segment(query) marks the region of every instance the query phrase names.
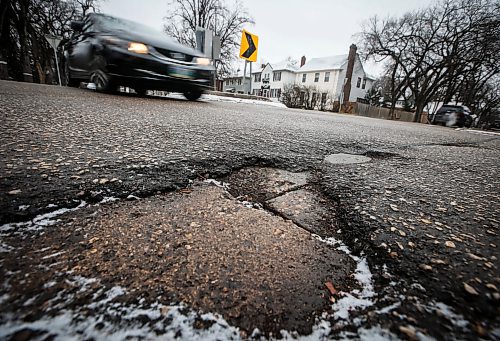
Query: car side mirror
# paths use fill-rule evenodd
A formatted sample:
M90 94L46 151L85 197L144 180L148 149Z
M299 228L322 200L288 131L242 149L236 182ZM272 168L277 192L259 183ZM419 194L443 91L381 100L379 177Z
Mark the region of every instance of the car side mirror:
M71 21L70 25L71 29L78 32L82 31L84 24L84 22L82 21Z

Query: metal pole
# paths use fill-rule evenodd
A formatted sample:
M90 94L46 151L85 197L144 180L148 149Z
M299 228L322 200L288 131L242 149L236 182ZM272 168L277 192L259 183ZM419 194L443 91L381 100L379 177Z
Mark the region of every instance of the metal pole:
M60 73L58 62L57 51L55 47L53 47L55 58L57 72L58 74L59 86L62 86L61 78Z
M245 61L244 71L243 78L243 90L245 93L246 89L246 75L247 65L248 61L246 59Z
M250 62L250 86L249 90L251 96L252 94L252 66L253 62Z
M213 38L212 40L212 55L214 66L214 90L217 91L218 91L217 84L217 63L215 58L214 57L214 49ZM214 31L213 35L216 36L217 34L217 4L215 5L214 22Z

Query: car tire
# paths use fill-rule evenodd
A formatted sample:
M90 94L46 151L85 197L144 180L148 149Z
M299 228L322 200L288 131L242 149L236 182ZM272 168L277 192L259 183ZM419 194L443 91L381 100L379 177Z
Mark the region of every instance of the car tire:
M93 70L91 74L90 81L96 85L96 91L101 92L108 93L112 93L117 91L117 85L113 81L112 77L107 73L106 61L105 61L104 57L100 56L96 56L93 65Z
M195 101L199 99L202 96L203 92L201 91L196 91L196 90L194 91L184 92L184 96L187 97L185 98L191 101Z
M65 79L66 86L73 87L79 87L80 85L80 80L76 79L71 77L69 67L69 62L65 61L67 62L64 63Z

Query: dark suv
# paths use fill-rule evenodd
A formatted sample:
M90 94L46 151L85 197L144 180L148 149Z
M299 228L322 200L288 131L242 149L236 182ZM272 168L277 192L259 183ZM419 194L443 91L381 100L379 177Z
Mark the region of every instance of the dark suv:
M160 90L182 92L189 100L195 100L199 98L204 90L210 88L214 71L211 61L199 52L191 48L180 44L162 33L141 24L107 15L93 13L86 16L83 21L73 21L70 26L75 31L71 39L65 46L65 69L66 81L69 86L77 86L82 81L95 83L97 91L115 91L118 85L132 87L138 94L143 94L148 90Z
M439 124L448 126L469 127L471 126L474 120L470 111L466 106L460 105L443 105L434 115L432 119L432 124Z

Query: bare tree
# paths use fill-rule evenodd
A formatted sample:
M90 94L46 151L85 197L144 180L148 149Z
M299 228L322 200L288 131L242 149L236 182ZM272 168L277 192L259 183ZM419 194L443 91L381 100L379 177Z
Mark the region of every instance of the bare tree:
M389 18L384 20L374 17L365 24L360 35L363 54L386 63L390 72L392 85L391 96L393 102L403 95L410 89L415 102L415 120L419 121L423 109L430 102L438 99L447 102L459 97L461 89L467 85L469 93L479 93L494 75L498 74L500 62L500 30L500 14L498 1L490 0L441 0L432 7L408 13L399 18ZM469 105L474 104L471 98L462 98ZM470 80L477 79L476 83Z
M195 32L197 27L201 27L212 30L216 35L220 36L221 42L221 61L218 73L222 76L229 74L231 71L231 64L237 57L237 49L240 44L241 32L245 25L252 24L255 22L243 6L239 0L235 0L230 3L225 0L171 0L169 3L169 9L165 19L164 30L181 43L194 47L196 46Z
M99 0L1 0L0 5L0 55L7 60L9 68L9 75L16 80L26 80L26 75L33 74L33 80L38 82L51 84L54 79L53 53L45 38L46 34L57 35L67 39L71 33L70 24L71 20L77 19L91 11L95 11Z

